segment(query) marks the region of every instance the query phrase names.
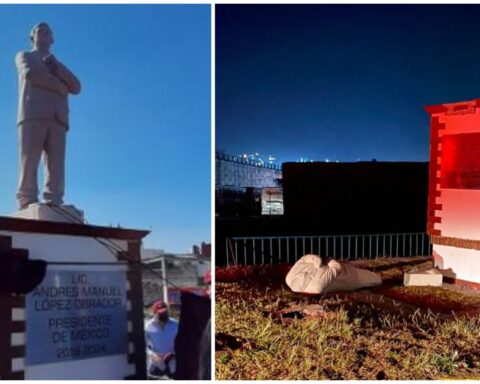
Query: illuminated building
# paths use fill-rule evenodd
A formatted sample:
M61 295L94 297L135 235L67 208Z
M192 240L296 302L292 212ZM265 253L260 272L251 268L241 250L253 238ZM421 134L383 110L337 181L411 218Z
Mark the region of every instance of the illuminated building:
M237 188L248 188L246 187L260 188L278 186L282 176L281 167L272 163L260 161L262 160L252 155L233 156L222 152L216 152L215 164L216 166L216 177L215 179L216 187Z
M261 160L260 154L236 156L226 154L222 152L216 152L215 165L215 181L216 203L215 205L216 213L222 216L248 216L260 214L262 210L261 205L261 200L262 188L277 187L281 185L282 175L281 167L272 162L276 159L270 155L267 162Z

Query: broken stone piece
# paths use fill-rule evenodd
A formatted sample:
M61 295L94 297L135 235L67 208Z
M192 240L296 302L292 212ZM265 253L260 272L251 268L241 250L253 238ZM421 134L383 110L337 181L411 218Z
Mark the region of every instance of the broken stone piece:
M441 272L437 269L431 268L431 269L420 271L412 271L404 273L404 286L441 286L443 282L443 276Z

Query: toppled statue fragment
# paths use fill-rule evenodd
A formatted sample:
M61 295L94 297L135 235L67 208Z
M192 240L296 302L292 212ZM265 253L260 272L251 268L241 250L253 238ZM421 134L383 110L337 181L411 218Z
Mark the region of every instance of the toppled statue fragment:
M420 270L414 269L404 274L404 286L442 286L443 280L443 276L440 270L433 268L425 270Z
M318 294L330 292L348 291L380 285L382 281L380 276L372 272L354 267L349 263L340 263L334 260L324 263L319 255L308 254L298 260L286 276L286 283L294 292L312 294Z

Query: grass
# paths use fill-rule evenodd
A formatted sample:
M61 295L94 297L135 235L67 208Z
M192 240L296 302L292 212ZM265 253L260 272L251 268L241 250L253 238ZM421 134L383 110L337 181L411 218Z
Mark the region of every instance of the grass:
M280 267L282 273L272 270L271 274L250 269L250 275L246 274L237 282L222 282L222 272L216 284L216 379L222 380L265 379L399 379L480 379L480 317L450 315L399 300L407 294L416 298L428 295L428 288L419 295L415 290L404 293L398 284L398 269L412 269L411 265L399 265L398 260L380 261L361 266L390 277L390 288L399 290L394 300L373 289L358 292L307 297L293 293L280 281L286 267ZM440 291L433 290L435 295L445 303L459 303L464 295L460 292L447 292L443 298ZM321 309L318 316L306 316L302 310L314 306ZM461 309L480 306L480 299L469 295L468 304Z
M383 287L373 290L391 298L400 300L404 302L413 304L423 308L428 308L441 313L446 313L462 311L478 308L480 305L480 296L467 296L459 292L446 289L443 287L415 287L395 286L391 287Z

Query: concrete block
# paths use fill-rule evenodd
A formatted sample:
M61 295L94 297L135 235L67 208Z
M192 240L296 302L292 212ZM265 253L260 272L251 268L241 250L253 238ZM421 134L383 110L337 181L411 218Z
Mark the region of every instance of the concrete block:
M439 270L435 269L431 269L423 271L412 271L404 273L404 286L441 286L443 281L443 275Z

